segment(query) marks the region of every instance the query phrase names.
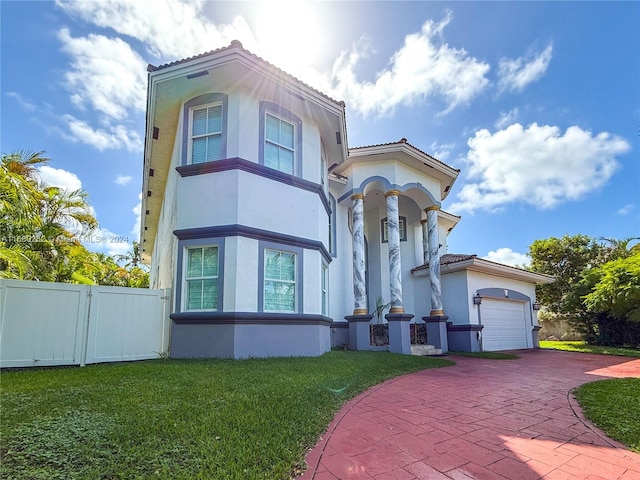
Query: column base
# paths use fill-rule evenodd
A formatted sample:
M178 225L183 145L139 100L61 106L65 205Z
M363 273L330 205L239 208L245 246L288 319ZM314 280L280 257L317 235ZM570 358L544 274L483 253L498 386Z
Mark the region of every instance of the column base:
M409 324L414 315L410 314L399 314L391 313L384 316L389 325L389 351L393 353L407 354L411 355L411 345L410 328Z
M425 321L427 330L427 343L434 345L436 349L441 349L443 354L448 352L447 320L450 317L442 315L429 315L421 318Z
M349 322L349 350L370 350L370 323L373 316L369 314L365 314L361 315L350 315L343 317Z
M482 347L481 340L482 336L481 332L484 326L477 324L469 324L455 325L450 322L447 323L448 342L452 350L456 351L473 352L482 352Z

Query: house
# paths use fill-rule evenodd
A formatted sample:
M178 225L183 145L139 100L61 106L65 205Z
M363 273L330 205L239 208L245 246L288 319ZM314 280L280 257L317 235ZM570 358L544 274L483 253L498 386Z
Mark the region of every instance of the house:
M389 349L394 352L411 353L410 330L412 323L426 324L428 342L444 351L450 348L470 350L537 347L535 284L549 282L552 278L467 256L447 254L447 237L461 218L440 209L459 172L405 141L348 149L344 103L328 97L244 49L236 40L225 48L149 69L141 231L142 261L151 265L151 287L172 289L172 321L170 351L173 357L247 357L319 355L336 346L371 349L369 327L378 297L388 301Z

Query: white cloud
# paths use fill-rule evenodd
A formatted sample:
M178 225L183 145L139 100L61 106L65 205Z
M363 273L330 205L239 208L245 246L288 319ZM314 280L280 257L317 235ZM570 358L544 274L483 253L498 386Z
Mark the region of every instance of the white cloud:
M14 98L26 111L37 111L38 107L18 93L11 91L6 93L7 97Z
M532 51L527 55L513 59L504 58L500 60L498 69L499 83L502 89L508 89L512 91L521 91L528 85L533 82L538 80L545 72L552 58L553 47L550 43L543 51L537 53Z
M396 51L390 60L389 68L379 72L374 82L358 80L355 71L357 65L364 56L363 52L354 46L350 52L343 52L334 64L332 73L324 79L325 87L333 97L344 99L350 107L365 115L374 113L380 115L391 114L395 107L425 100L430 97L441 97L447 105L445 113L462 104L466 104L488 85L488 80L485 76L490 66L472 57L463 49L455 49L440 40L445 28L452 19L449 13L439 24L429 20L423 24L421 31L406 36L402 47Z
M129 151L140 152L143 148L143 142L137 132L128 129L122 125L108 125L104 128L95 129L86 122L78 119L70 115L64 115L63 119L66 123L70 133L64 134L68 139L75 142L85 143L94 147L100 151L111 149L125 148Z
M496 121L494 125L497 129L501 129L509 125L513 124L517 117L519 113L519 109L517 107L507 112L500 112L500 118Z
M503 247L496 250L488 252L488 254L482 258L490 261L507 265L520 267L530 265L531 259L528 255L512 251L510 248Z
M91 34L87 37L72 38L67 28L59 31L58 36L63 45L63 50L72 57L71 69L64 74L68 89L72 92L71 100L78 108L85 109L89 106L111 118L118 120L125 118L129 109L144 111L146 95L146 62L125 42L118 38L108 38L102 35Z
M455 148L456 144L454 143L444 144L440 144L434 141L430 146L430 155L437 159L441 161L445 161L450 155L452 150Z
M128 184L133 178L134 177L128 176L119 175L114 182L115 183L119 185L124 186Z
M57 0L57 5L65 11L97 26L111 29L118 33L140 40L152 55L159 58L169 58L171 61L201 53L227 45L234 39L238 39L248 48L254 48L257 44L249 26L242 17L235 18L231 24L216 25L206 20L205 7L212 4L202 0L179 2L171 0L142 0L136 1L124 0L82 1L64 2Z
M493 211L498 210L510 203L524 202L542 209L550 209L563 202L579 199L604 185L619 166L615 156L628 152L630 144L622 138L605 132L595 135L576 126L569 127L563 135L558 126L540 126L534 123L527 128L515 124L493 134L485 129L479 130L468 141L469 150L464 160L469 166L468 172L470 181L465 185L457 196L457 202L451 206L451 211L462 210L472 212L477 209Z
M619 215L627 215L631 213L635 210L635 205L633 204L627 204L615 212Z
M129 237L116 234L105 228L98 228L90 233L82 235L78 237L83 245L89 250L95 252L103 252L110 256L127 254L132 249L131 240Z
M76 174L62 169L58 169L45 165L38 168L38 174L42 182L49 186L57 187L69 191L74 191L82 188L82 183Z
M139 202L136 205L132 210L135 215L135 222L133 227L131 231L134 241L140 241L141 216L141 210L142 202L141 204L142 197L142 193L139 193L138 198Z

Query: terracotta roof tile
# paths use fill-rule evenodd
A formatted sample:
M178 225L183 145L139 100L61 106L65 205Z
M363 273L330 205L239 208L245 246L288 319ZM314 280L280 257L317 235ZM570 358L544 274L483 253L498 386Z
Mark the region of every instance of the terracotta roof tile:
M289 77L293 81L297 82L329 100L345 108L345 102L336 100L324 93L314 88L257 55L244 48L239 40L232 40L230 45L179 60L157 66L149 64L147 68L148 72L158 71L166 68L209 56L232 49L238 49L249 55L285 76Z
M474 253L473 255L467 254L445 254L440 257L440 264L445 265L449 264L456 263L472 259L478 257ZM411 270L412 272L429 269L429 264L428 262L423 265L416 267Z

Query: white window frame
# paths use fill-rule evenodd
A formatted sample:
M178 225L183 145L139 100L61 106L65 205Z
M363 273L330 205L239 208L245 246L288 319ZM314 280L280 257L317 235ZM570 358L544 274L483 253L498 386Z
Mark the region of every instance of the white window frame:
M268 143L275 146L292 152L292 171L290 172L285 171L280 168L269 167L286 174L296 175L296 148L298 147L296 144L296 138L297 132L295 123L280 115L275 114L272 111L266 110L264 120L264 133L263 131L264 144L263 155L266 156L266 144ZM267 118L270 116L282 123L283 122L290 125L293 129L293 148L271 140L267 138ZM266 159L262 159L266 167Z
M298 264L298 256L296 252L266 247L264 250L263 273L262 296L263 303L262 308L263 312L274 313L293 313L297 312L298 302L298 274L297 270ZM292 310L271 310L266 308L266 303L265 286L267 281L274 282L285 283L293 286L293 293L294 297L293 308ZM267 256L268 252L273 252L281 254L293 255L294 261L293 269L294 273L294 280L290 280L272 279L267 277Z
M208 137L219 136L221 142L224 142L223 134L224 132L224 106L222 101L215 102L206 104L196 105L189 108L189 126L188 131L189 135L187 151L187 164L193 164L193 142L195 138L204 138ZM194 136L193 131L193 121L194 113L199 110L202 110L219 106L221 110L221 121L220 130L217 132L208 133L203 135ZM216 161L220 159L208 160L209 161ZM208 162L199 162L203 164Z
M216 244L201 245L185 246L183 253L182 295L182 311L196 312L201 311L219 311L220 309L219 301L220 277L220 246ZM189 295L188 282L191 280L209 280L211 279L215 279L217 284L216 304L216 308L211 308L189 309ZM203 253L203 262L204 260L204 248L216 248L218 257L217 274L216 276L210 276L188 277L189 254L189 250L201 249Z
M407 237L406 226L406 217L399 217L399 233L400 241L406 241ZM388 243L388 220L383 220L382 243Z
M323 316L328 316L329 308L329 287L328 289L329 282L328 265L323 264L321 268L321 299L322 305L321 312Z

